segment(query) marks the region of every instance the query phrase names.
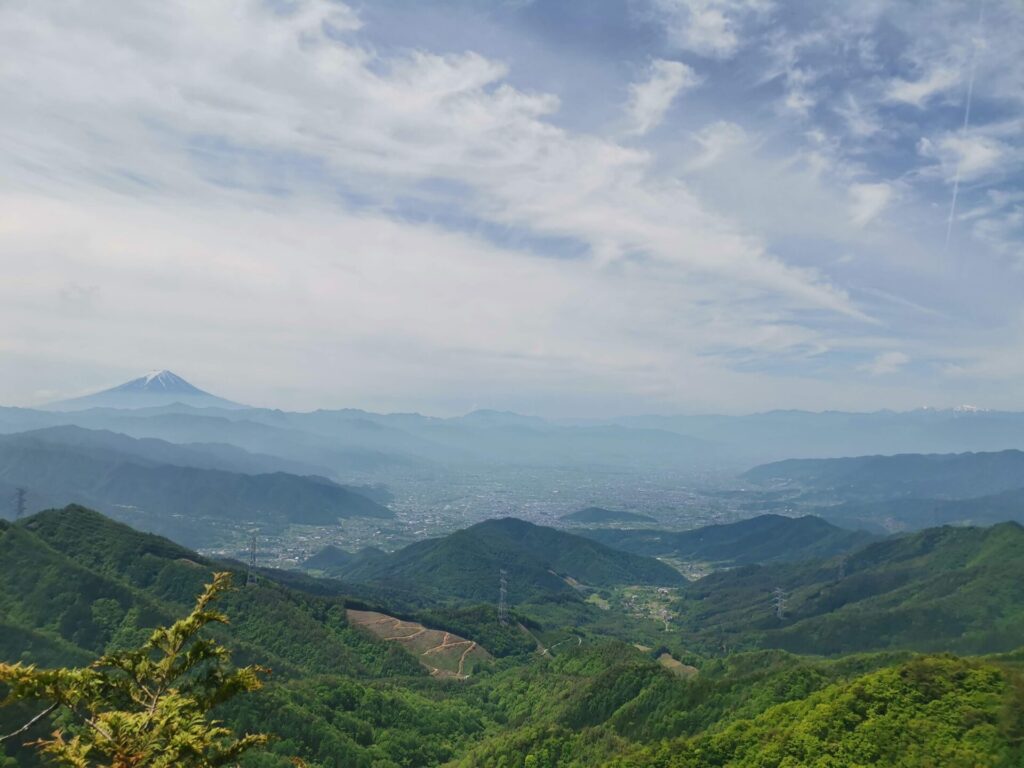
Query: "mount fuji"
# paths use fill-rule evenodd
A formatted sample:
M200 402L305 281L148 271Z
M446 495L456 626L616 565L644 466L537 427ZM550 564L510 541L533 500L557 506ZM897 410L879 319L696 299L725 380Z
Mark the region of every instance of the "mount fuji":
M133 409L181 404L202 408L213 407L236 409L246 408L246 406L215 396L196 387L169 370L159 370L127 382L116 387L92 394L49 404L44 408L56 411L73 411L97 408Z

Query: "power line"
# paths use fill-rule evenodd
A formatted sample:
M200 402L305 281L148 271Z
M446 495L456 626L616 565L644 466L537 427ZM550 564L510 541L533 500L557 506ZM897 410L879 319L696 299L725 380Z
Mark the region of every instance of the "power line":
M247 587L256 585L258 580L256 572L257 564L257 535L253 533L250 541L249 554L249 559L246 583Z
M772 603L776 616L779 620L783 620L785 617L785 613L788 597L784 590L780 587L776 587L773 591Z

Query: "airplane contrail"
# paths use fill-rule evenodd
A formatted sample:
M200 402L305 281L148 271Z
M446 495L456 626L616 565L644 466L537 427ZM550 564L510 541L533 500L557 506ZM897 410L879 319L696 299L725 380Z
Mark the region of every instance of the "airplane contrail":
M965 138L968 130L976 71L978 39L980 38L983 20L983 5L979 3L979 12L977 26L977 32L972 44L970 72L966 97L964 118L961 130L961 140ZM943 254L948 250L956 211L963 158L962 150L956 164L951 204L947 223L947 227Z

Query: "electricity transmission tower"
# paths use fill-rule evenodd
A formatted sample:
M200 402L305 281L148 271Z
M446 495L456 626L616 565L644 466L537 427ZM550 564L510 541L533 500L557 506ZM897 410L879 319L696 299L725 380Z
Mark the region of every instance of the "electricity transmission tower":
M838 580L842 580L846 578L847 562L847 556L843 555L839 560L838 575Z
M781 587L776 587L773 591L772 603L776 616L779 620L783 620L785 617L785 611L788 597Z
M509 622L508 615L507 594L508 580L508 575L506 569L500 569L500 586L499 593L498 616L499 624L503 626L507 626Z
M257 576L256 572L257 562L257 538L255 533L251 536L249 551L249 561L246 582L246 586L255 586L257 583Z
M18 487L15 492L14 500L15 512L15 519L19 519L24 516L26 509L26 500L27 494L26 489L22 487Z

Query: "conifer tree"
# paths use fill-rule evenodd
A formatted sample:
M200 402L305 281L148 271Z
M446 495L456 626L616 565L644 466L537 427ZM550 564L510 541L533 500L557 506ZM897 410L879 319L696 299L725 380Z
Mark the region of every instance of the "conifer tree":
M48 706L16 732L0 737L6 739L18 736L56 710L62 724L50 737L33 743L52 763L77 768L154 768L223 766L234 762L244 751L266 742L266 735L252 734L239 738L208 715L213 707L239 693L258 689L264 669L256 666L231 669L229 650L199 633L210 623L227 624L227 617L210 606L231 585L230 573L216 573L196 602L193 612L169 626L155 629L146 643L137 649L108 653L87 667L76 669L40 669L32 665L0 663L0 682L9 690L1 705L24 700L45 702Z

